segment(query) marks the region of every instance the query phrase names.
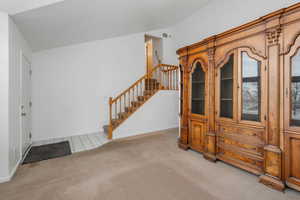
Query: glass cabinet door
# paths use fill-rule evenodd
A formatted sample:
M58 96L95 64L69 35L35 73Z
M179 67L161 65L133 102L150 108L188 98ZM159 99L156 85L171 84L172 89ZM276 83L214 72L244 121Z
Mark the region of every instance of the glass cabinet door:
M290 125L293 126L300 126L300 53L299 48L297 52L291 59L291 84L290 88L291 92L290 102Z
M217 75L217 79L219 86L216 91L217 91L216 95L218 106L218 117L226 121L231 121L247 123L258 125L263 125L262 116L264 116L266 112L266 108L262 105L262 100L267 96L262 91L265 86L265 73L262 68L265 64L264 58L258 56L252 53L250 49L246 48L238 48L232 52L220 67Z
M241 112L241 119L243 120L256 121L260 121L261 101L261 81L260 74L261 62L249 57L248 53L242 50L241 55L241 61L242 59L241 66L241 105L242 107Z
M284 56L284 106L284 118L285 116L284 125L284 129L287 131L300 132L300 40L297 40L291 48L290 52Z
M265 102L267 101L267 97L266 82L265 84L267 74L266 67L266 63L265 59L257 55L252 53L250 49L244 48L240 48L238 52L238 120L243 122L243 123L261 126L265 126L266 120L267 105Z
M198 62L197 62L191 75L191 112L194 114L205 115L205 73L202 68L201 64Z
M233 118L233 81L234 75L233 77L234 71L234 54L232 54L229 59L227 63L220 69L221 76L220 77L220 117L229 118Z

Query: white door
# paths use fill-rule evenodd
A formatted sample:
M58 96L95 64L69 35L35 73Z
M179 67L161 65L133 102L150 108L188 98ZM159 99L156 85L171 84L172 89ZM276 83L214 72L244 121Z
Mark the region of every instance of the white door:
M22 68L21 87L22 91L21 102L21 132L22 150L22 154L24 155L31 144L31 103L31 65L27 58L23 56L22 57Z

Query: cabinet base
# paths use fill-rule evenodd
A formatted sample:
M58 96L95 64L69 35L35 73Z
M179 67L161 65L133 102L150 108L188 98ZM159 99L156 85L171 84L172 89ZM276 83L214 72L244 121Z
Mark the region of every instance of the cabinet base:
M289 187L298 191L300 191L300 186L287 182L286 181L286 185Z
M261 175L259 178L259 182L273 189L280 191L284 191L285 187L285 184L280 180L270 176L266 175Z
M189 148L190 147L186 144L182 144L181 142L178 142L178 147L184 150L188 150Z
M216 162L217 160L216 156L208 153L203 153L203 157L207 160L211 161L212 162Z

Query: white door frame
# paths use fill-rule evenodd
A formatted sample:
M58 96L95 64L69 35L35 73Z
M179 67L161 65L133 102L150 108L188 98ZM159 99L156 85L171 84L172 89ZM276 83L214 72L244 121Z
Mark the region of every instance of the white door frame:
M29 65L29 71L25 73L31 73L31 62L23 52L21 52L20 61L20 103L19 107L20 113L20 135L20 151L21 157L23 160L30 149L32 142L31 138L29 138L29 144L25 151L23 153L23 147L24 143L23 138L25 133L23 131L23 124L22 109L23 101L24 89L23 85L24 69L23 70L24 65L24 61L28 63ZM30 123L28 126L30 127L30 131L31 133L31 119L29 122ZM30 83L29 83L31 86L31 77L30 78ZM30 95L30 102L31 100L31 94L28 95ZM29 108L31 110L31 107L28 104ZM30 110L30 116L31 115L31 111ZM31 89L30 92L31 93Z

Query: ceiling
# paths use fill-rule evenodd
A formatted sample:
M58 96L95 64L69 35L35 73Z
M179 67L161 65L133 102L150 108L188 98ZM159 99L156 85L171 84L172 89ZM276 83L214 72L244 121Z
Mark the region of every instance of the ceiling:
M37 8L51 4L62 1L64 0L1 0L0 3L0 11L5 12L11 15L33 9Z
M210 0L108 0L66 0L46 6L11 15L13 19L34 51L52 48L84 42L110 38L118 36L147 31L156 29L165 28L176 23L195 12L205 5ZM17 11L19 8L11 9ZM44 1L50 3L50 0ZM19 2L26 1L21 0Z

